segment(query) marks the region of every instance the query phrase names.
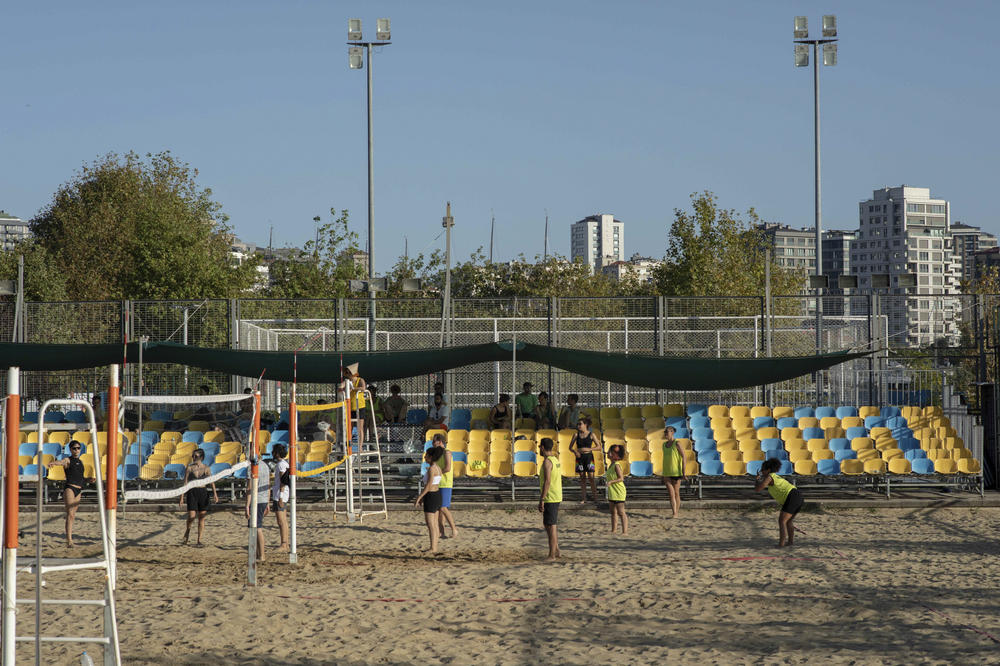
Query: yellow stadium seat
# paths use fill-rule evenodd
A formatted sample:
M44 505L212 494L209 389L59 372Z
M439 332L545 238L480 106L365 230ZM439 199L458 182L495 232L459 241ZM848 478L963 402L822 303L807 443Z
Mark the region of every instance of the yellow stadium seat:
M606 429L601 435L605 442L612 440L620 440L624 441L625 437L625 432L620 429Z
M700 467L698 462L694 460L689 460L685 462L684 469L685 475L689 477L694 477L700 475Z
M873 460L877 460L881 459L878 451L871 449L862 449L857 452L857 459L863 461Z
M932 437L926 438L920 438L919 440L921 449L928 451L936 449L943 449L943 443L939 440Z
M790 406L776 406L773 410L772 416L776 419L788 417L794 417L794 409Z
M681 448L680 450L683 458L685 462L690 461L697 461L697 454L693 450L689 449L685 449ZM661 451L662 454L662 448Z
M33 464L33 456L27 455L18 455L18 464L22 467Z
M863 419L870 416L880 416L880 411L879 407L875 406L863 406L859 408L859 418Z
M805 441L801 439L792 439L784 442L785 450L789 452L797 450L807 450L807 445Z
M676 417L681 417L685 416L685 414L683 406L679 404L669 404L663 406L663 415L665 418Z
M864 426L864 420L859 417L852 417L846 417L842 419L841 426L846 429L853 427L860 427Z
M528 477L535 476L537 472L536 469L536 463L529 461L519 461L514 463L514 475L520 477Z
M720 453L720 461L725 465L726 463L737 462L742 463L743 461L742 453L737 450L728 450Z
M514 442L514 452L533 451L537 451L537 444L533 439L529 439L516 439Z
M270 441L270 437L271 433L266 430L262 430L258 432L258 444L262 449Z
M757 434L756 429L753 428L752 423L741 424L737 425L734 421L733 427L737 440L746 439L757 439Z
M963 448L964 443L960 437L954 436L950 436L942 438L943 448L948 449Z
M888 460L888 473L896 475L907 475L911 473L911 462L904 457L901 456Z
M452 442L462 442L463 444L469 441L470 435L469 431L462 429L449 430L446 436L446 440L449 444Z
M729 417L733 419L742 418L750 418L750 408L746 406L740 405L734 405L729 408Z
M648 451L649 449L648 445L645 439L631 438L626 438L626 450L630 453L633 451Z
M764 452L759 449L752 450L743 452L743 458L744 462L748 462L760 460L761 461L765 460L765 456Z
M738 450L738 441L734 439L727 439L723 440L717 441L716 446L717 451L721 452L724 451L734 451Z
M813 476L817 474L817 465L812 459L805 459L794 463L794 474L801 476Z
M846 434L844 428L837 426L833 426L835 427L824 428L824 437L828 440L838 438L843 438Z
M644 419L660 419L662 423L663 413L663 407L659 405L645 405L641 407L640 414Z
M234 466L238 461L238 454L234 452L224 454L218 454L215 459L215 462L220 463L226 463ZM306 460L301 451L298 458L302 461Z
M433 441L434 436L439 434L447 437L447 431L443 429L428 429L425 435L425 441Z
M56 466L47 470L47 477L49 481L65 481L65 469L61 466Z
M957 465L956 461L949 458L938 458L934 463L935 473L945 475L952 475L957 473Z
M617 419L621 418L618 408L614 407L602 407L599 411L599 415L602 422L606 421L608 419Z
M819 427L819 420L814 417L801 417L798 422L798 427L802 429L807 428L815 427Z
M170 460L170 464L176 464L189 465L191 458L190 452L185 454L176 454L172 456Z
M536 431L536 441L541 441L541 439L546 438L552 439L555 443L557 440L558 434L556 430L552 429L541 429Z
M758 429L757 434L757 439L761 440L765 439L774 438L778 438L780 434L778 428L774 427L767 427Z
M710 427L714 430L719 429L728 428L732 427L732 419L728 417L712 417L710 420Z
M731 428L720 428L713 431L715 441L736 440L736 435L735 431Z
M139 475L140 479L146 481L153 481L161 478L163 474L163 465L148 463L141 467Z
M834 416L829 416L820 419L819 427L824 429L833 428L838 428L841 426L840 421L841 420Z
M874 444L871 438L865 437L857 437L851 440L851 446L852 450L858 451L866 449L874 449Z
M646 440L646 431L641 428L630 428L624 431L624 435L626 440L631 439L639 439Z
M845 475L857 476L864 473L864 462L857 459L846 459L841 462L841 473Z
M225 433L220 430L210 430L204 433L203 442L218 442L220 443L225 440Z
M812 454L808 450L804 449L797 449L789 452L789 460L794 464L803 461L812 461Z
M911 418L920 416L922 411L920 407L910 406L902 406L900 412L901 410L901 415L909 421Z
M480 428L475 428L470 430L468 439L470 443L480 441L489 441L491 437L491 430Z
M311 451L306 454L305 459L306 462L319 462L326 463L328 459L328 454L323 451L319 451L315 452Z
M889 448L881 450L881 456L884 461L889 462L899 457L904 457L904 452L897 448Z
M242 445L240 442L232 441L225 441L220 444L220 453L230 451L242 451Z
M209 421L199 420L189 421L187 428L188 431L196 431L204 433L209 431L211 428Z
M725 462L723 466L723 471L726 476L746 476L746 465L741 461Z
M834 459L835 453L828 449L824 448L812 452L811 455L813 461L817 463L822 460L830 459Z
M885 461L876 457L864 461L864 471L866 474L879 475L885 474L887 469L887 465Z
M797 427L788 427L781 429L780 436L782 440L798 439L802 439L802 430Z
M753 439L742 439L738 441L738 448L741 452L745 452L757 450L760 450L760 444L759 440Z
M953 460L959 461L957 460L972 458L972 452L967 449L960 447L949 450L949 452Z
M473 425L480 424L485 425L488 419L491 410L488 408L474 408L470 410L470 421ZM470 472L469 476L473 476Z
M157 452L150 455L147 459L147 464L156 464L162 467L169 463L171 455L170 453L162 452ZM216 461L219 462L218 455Z
M462 461L456 460L452 462L453 478L460 478L466 475L466 463Z
M806 449L812 453L824 450L828 450L828 444L826 440L818 438L814 438L807 441Z
M466 468L466 475L470 477L479 478L486 477L488 470L488 463L485 457L479 456L470 456Z
M963 474L972 474L976 475L981 474L982 470L979 461L971 457L967 458L963 458L956 461L957 471Z
M47 442L56 442L62 445L66 444L70 441L71 435L68 431L52 431L47 433L46 438ZM90 433L87 433L88 441ZM89 442L81 442L85 444Z
M711 419L722 417L723 418L729 418L730 415L728 406L717 404L713 405L710 405L707 410L708 417Z
M162 432L165 426L164 422L159 420L148 420L143 423L142 430L147 431L153 431Z
M511 461L512 455L510 448L505 448L499 447L494 449L492 447L489 453L489 458L491 462L495 460L498 461Z
M493 430L490 435L490 439L491 443L495 443L499 441L505 441L510 442L512 438L512 433L508 430Z
M522 429L535 431L536 423L533 418L523 417L517 419L515 423L515 429Z
M641 418L641 406L631 405L633 406L627 406L620 408L620 417L624 419L627 418Z
M650 461L650 452L645 450L638 450L628 451L623 462L644 461Z
M186 410L178 410L173 413L173 420L187 420L191 418L194 414L193 410L188 409Z
M27 433L26 439L26 443L38 443L38 434L37 430L32 430Z
M875 442L875 449L881 451L887 449L893 449L898 448L898 442L890 436L884 436Z
M751 408L750 411L750 417L753 418L764 417L768 417L772 416L771 409L766 406L762 406L758 405Z
M564 451L559 454L560 463L562 470L562 476L567 477L577 477L576 466L576 457L572 452Z

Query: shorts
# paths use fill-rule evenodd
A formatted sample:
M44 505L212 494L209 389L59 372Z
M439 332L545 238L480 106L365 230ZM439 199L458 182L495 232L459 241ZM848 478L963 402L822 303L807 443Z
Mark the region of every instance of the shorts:
M672 480L680 480L684 477L680 476L665 476L664 478Z
M625 500L608 500L609 505L613 507L616 505L623 504L625 503Z
M543 526L552 526L557 525L560 502L551 502L543 504Z
M271 510L274 512L284 512L287 504L285 500L277 500L271 499Z
M801 492L797 488L793 488L790 492L780 510L795 516L800 511L804 503L804 498Z
M263 526L264 515L269 505L265 502L259 502L257 505L257 528L261 529ZM248 528L252 524L248 518Z
M63 489L64 495L67 490L72 490L75 496L79 498L82 493L82 486L80 486L66 482L65 481L63 485Z
M423 496L423 509L424 513L435 513L439 511L442 505L441 490L429 492Z
M439 488L441 499L441 508L451 508L452 492L453 488Z
M283 504L287 505L290 500L290 486L282 486L279 492L278 500L280 500ZM274 501L273 498L272 496L272 501Z
M582 473L586 472L593 473L595 470L594 458L593 453L582 453L577 460L576 466L576 470L578 473Z
M208 490L204 487L198 487L188 491L186 497L187 510L190 512L203 512L208 511L210 503Z

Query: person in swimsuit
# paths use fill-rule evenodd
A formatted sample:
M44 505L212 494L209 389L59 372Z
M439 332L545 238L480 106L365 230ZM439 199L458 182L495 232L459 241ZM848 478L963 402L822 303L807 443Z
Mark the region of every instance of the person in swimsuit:
M433 446L425 452L425 461L429 465L423 480L423 489L413 504L418 506L422 501L425 520L428 530L430 542L429 552L433 554L438 553L439 528L438 516L441 506L441 495L439 487L443 474L441 467L444 448Z
M662 443L662 472L664 484L667 488L672 512L672 518L678 518L680 505L680 483L686 479L683 453L674 437L675 431L674 426L667 426L664 431L664 439Z
M69 443L70 456L59 460L55 460L46 465L50 469L57 466L65 468L65 480L63 486L63 497L66 514L65 519L65 530L68 546L74 546L73 537L73 526L76 512L79 506L85 477L85 467L80 457L82 446L80 442L74 440Z
M626 490L622 462L626 453L624 445L616 444L609 447L608 458L611 462L606 471L605 476L607 496L611 517L611 534L616 531L618 521L620 520L623 535L628 535L628 518L625 511Z
M511 426L511 420L512 414L510 406L510 395L505 393L499 395L499 401L491 410L488 416L487 422L490 429L496 429L509 430Z
M591 420L589 416L582 416L577 423L577 433L573 436L569 447L576 457L576 470L579 476L582 495L580 504L584 504L587 500L587 485L588 479L590 484L594 501L597 501L597 492L596 488L594 456L593 452L595 448L600 452L602 444L599 437L591 431Z
M794 535L794 519L804 504L804 499L801 493L793 484L779 476L777 472L781 466L780 460L772 458L765 461L761 466L760 472L756 478L755 491L759 492L765 488L780 507L778 519L779 533L779 540L778 547L792 546Z
M205 521L209 508L209 496L207 487L201 485L181 494L179 502L182 506L187 499L187 520L183 543L188 544L190 529L196 517L198 521L196 546L201 547ZM182 486L193 480L201 479L210 475L210 468L204 464L205 452L199 447L193 451L191 463L186 468ZM219 501L214 481L212 485L213 502L218 503Z

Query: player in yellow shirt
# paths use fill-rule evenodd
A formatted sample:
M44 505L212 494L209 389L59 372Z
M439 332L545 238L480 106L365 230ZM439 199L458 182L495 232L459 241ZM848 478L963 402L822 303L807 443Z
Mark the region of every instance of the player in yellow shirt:
M804 504L804 499L800 491L792 484L775 473L781 468L781 462L774 457L763 462L756 480L755 491L759 492L765 488L780 507L778 522L779 526L779 547L793 546L794 530L793 520Z
M544 460L539 472L540 498L538 509L543 515L543 525L547 533L549 548L549 553L546 561L554 561L560 557L557 534L558 513L562 498L562 481L561 466L559 458L553 454L554 444L552 438L543 438L540 442L540 450Z
M611 534L616 531L618 521L620 520L623 535L628 535L628 518L625 512L626 491L623 466L622 462L625 456L625 446L616 443L608 449L608 458L611 462L607 467L604 475L605 479L607 495L611 517Z

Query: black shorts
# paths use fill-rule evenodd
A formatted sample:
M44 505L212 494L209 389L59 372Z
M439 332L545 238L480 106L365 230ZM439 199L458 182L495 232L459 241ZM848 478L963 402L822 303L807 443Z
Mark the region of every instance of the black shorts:
M593 453L581 453L576 464L576 471L579 473L593 473L595 470L594 458Z
M271 499L271 507L272 511L276 513L279 512L283 512L287 509L285 503L280 500Z
M63 491L65 495L67 490L72 490L75 497L79 497L82 492L82 486L77 485L64 482L63 487Z
M559 502L551 502L543 504L543 526L557 525L558 521L558 516L560 504Z
M678 476L667 476L663 478L674 480L680 480L684 477Z
M187 510L199 512L208 511L210 503L208 490L204 487L198 487L188 491L186 496Z
M780 510L795 516L800 511L804 503L804 497L798 488L793 488L790 492Z
M423 502L423 507L424 513L434 513L439 511L442 506L442 499L440 491L433 491L424 495Z
M623 500L608 500L608 504L612 507L616 506L615 505L623 504L626 502Z

